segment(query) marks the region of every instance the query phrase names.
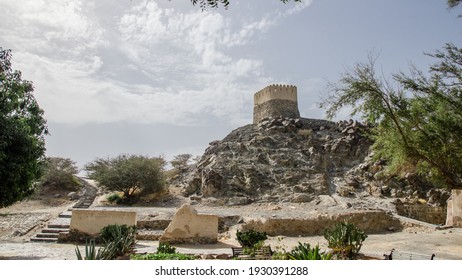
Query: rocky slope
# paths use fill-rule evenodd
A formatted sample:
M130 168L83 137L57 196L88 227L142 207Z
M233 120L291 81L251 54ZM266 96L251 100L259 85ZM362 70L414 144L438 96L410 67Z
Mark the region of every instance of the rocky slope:
M361 133L365 126L353 121L336 123L322 120L299 118L295 119L278 117L264 120L257 125L252 124L236 129L222 140L212 142L185 183L184 194L194 199L200 199L204 202L215 203L223 205L241 205L253 202L309 202L319 195L328 195L334 193L339 187L346 186L359 188L363 186L344 177L348 171L362 163L369 151L370 142Z

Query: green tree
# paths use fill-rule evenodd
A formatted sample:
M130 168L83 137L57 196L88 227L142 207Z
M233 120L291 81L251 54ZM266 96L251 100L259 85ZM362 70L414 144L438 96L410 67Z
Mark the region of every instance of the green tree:
M75 162L68 158L54 157L49 157L45 159L44 173L40 180L40 184L43 186L50 186L55 188L62 189L75 190L80 184L75 176L79 171L77 167Z
M86 165L85 169L88 173L89 178L96 180L99 184L112 191L120 191L124 193L124 197L129 201L133 198L135 193L139 190L147 192L155 192L163 190L165 186L164 171L165 162L163 158L159 157L149 157L134 155L121 155L111 159L98 159Z
M321 102L321 107L326 108L328 117L333 117L339 109L349 105L353 108L352 115L359 115L367 122L374 126L370 133L375 142L373 147L377 156L385 158L389 161L390 171L397 174L401 171L414 171L424 175L438 185L453 188L462 188L462 148L460 144L462 140L462 50L451 44L447 44L442 50L429 55L437 60L430 68L427 75L412 67L410 75L400 73L392 75L394 87L391 82L377 76L375 72L374 60L370 58L369 63L359 63L354 68L343 75L339 82L330 85L330 91L326 98Z
M462 0L447 0L447 3L449 8L453 8L457 6L461 3Z
M207 7L212 8L218 8L218 7L220 4L224 6L223 7L227 8L229 5L229 0L191 0L191 1L193 5L197 5L198 4L202 9L206 9ZM292 1L295 2L302 2L302 0L279 0L283 2L283 3L287 3Z
M5 50L0 47L0 207L5 207L23 199L34 192L34 181L40 178L41 174L45 150L45 144L44 137L48 132L45 119L43 117L43 111L39 106L33 95L33 86L31 81L22 80L21 72L12 70L11 65L11 50Z
M170 161L170 164L180 173L182 173L186 171L188 167L190 161L192 157L192 155L190 154L180 154L175 156L174 156L173 160Z

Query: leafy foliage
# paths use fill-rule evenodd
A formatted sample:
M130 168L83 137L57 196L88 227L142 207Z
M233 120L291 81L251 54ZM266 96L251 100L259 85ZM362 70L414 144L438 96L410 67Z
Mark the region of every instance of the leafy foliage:
M155 254L139 254L131 255L131 259L134 260L192 260L195 258L192 256L176 252L176 248L165 242L160 242L156 252Z
M364 232L364 231L358 228L354 224L347 222L337 223L332 229L326 229L324 232L324 236L328 243L328 247L333 250L333 254L342 259L354 259L359 252L362 246L363 241L368 237Z
M318 244L313 248L311 248L310 244L304 243L299 242L298 245L287 254L288 258L292 260L331 260L332 258L332 254L324 252L321 252L321 251Z
M111 260L123 255L132 252L134 244L136 243L136 227L130 227L126 225L109 225L103 228L100 233L99 238L102 239L103 245L96 251L95 239L86 240L85 251L85 257L82 257L79 247L77 245L75 251L78 260Z
M447 0L447 3L449 8L453 8L459 5L462 1L462 0Z
M415 172L425 175L436 185L452 188L462 188L462 148L461 144L462 138L462 49L448 43L443 50L429 55L438 61L430 67L427 75L412 67L410 75L399 73L392 76L395 87L389 81L378 78L375 72L374 59L370 58L369 63L356 65L354 69L344 74L338 83L330 85L330 94L321 102L321 107L327 108L327 117L333 117L338 110L346 106L351 106L353 110L352 115L358 114L366 121L374 126L370 135L375 141L374 148L377 157L381 157L387 160L390 166L389 171L399 175L404 167L413 169L404 171Z
M133 155L121 155L111 159L98 159L93 162L86 165L85 168L90 178L96 180L99 184L104 186L109 190L123 192L126 200L131 200L135 192L139 190L146 192L155 192L162 191L165 186L164 171L165 161L159 157L149 157Z
M180 253L157 253L155 254L137 254L131 255L131 259L134 260L194 260L194 257L192 256Z
M77 258L77 260L109 260L113 259L117 257L117 255L115 252L117 247L111 244L101 247L96 251L96 244L95 239L89 239L91 240L86 240L85 249L85 257L82 256L80 250L78 246L76 246L75 250Z
M117 193L113 193L109 194L106 198L110 203L119 203L122 199L122 197Z
M236 236L239 243L242 247L250 248L254 248L254 246L260 242L265 240L267 239L267 235L265 232L261 232L252 229L245 231L240 232L242 231L237 230Z
M11 67L11 50L5 50L0 47L0 207L5 207L23 199L34 192L34 181L41 177L42 169L42 163L44 158L45 148L45 144L44 137L48 132L45 119L43 117L43 111L39 106L33 95L33 87L32 82L23 80L20 71L13 71Z
M229 0L191 0L191 1L193 5L197 5L198 4L204 11L207 7L212 8L218 8L220 3L221 4L222 4L224 8L227 8L229 5ZM281 2L286 3L292 1L292 0L280 0ZM301 0L293 0L295 2L301 2Z
M175 254L176 252L176 248L172 246L168 243L164 242L160 242L156 252L157 254L161 253L170 254Z
M179 173L182 173L186 171L188 167L189 161L191 160L192 156L191 154L181 154L174 156L174 159L170 161L170 163Z
M58 157L48 157L45 161L44 169L44 173L40 180L40 184L43 186L51 186L60 189L64 189L73 190L81 184L78 181L75 176L79 171L75 164L71 159Z

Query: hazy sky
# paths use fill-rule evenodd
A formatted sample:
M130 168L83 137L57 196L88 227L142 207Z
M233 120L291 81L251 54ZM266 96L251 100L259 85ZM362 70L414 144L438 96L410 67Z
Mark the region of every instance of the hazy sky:
M392 72L408 69L410 62L423 70L433 61L422 53L440 49L447 41L461 46L462 19L457 17L462 12L460 8L449 11L444 0L305 0L303 4L283 4L278 0L232 0L228 9L202 11L187 0L20 0L0 0L0 47L13 50L13 68L22 71L24 79L34 81L36 99L44 110L51 135L47 137L47 155L69 157L82 165L99 157L114 156L123 153L154 156L163 155L168 159L179 153L202 154L210 141L222 139L233 129L252 122L253 94L268 84L279 83L297 85L300 111L303 117L323 118L323 112L315 105L325 90L327 81L336 81L344 70L357 62L366 61L368 53L372 51L379 55L378 64L385 76Z

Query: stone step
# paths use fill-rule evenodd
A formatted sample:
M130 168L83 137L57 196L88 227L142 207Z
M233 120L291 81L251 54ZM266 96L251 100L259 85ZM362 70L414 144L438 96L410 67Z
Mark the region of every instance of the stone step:
M43 238L58 238L59 234L60 233L47 233L41 232L43 233L37 233L36 237Z
M71 211L68 211L60 213L58 217L61 218L71 218L72 214L72 213Z
M65 232L69 232L69 229L67 228L44 228L43 230L42 228L42 233L56 233Z
M54 238L38 237L33 237L29 240L32 242L44 242L53 243L57 243L58 239L59 238Z
M71 226L68 224L50 224L49 223L48 228L56 228L67 229Z

